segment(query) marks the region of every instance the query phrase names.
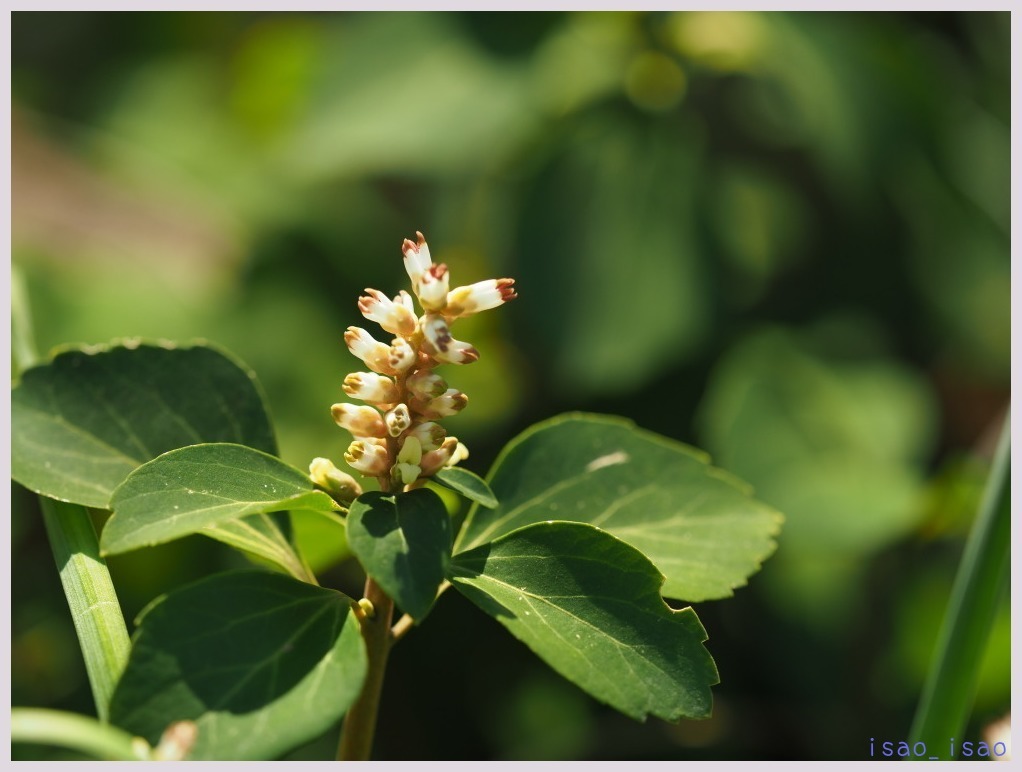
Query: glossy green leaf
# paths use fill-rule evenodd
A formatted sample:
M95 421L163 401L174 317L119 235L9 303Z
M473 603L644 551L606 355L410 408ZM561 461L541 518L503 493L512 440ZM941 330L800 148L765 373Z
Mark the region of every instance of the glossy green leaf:
M237 760L273 758L329 729L359 695L366 671L366 656L356 619L350 610L350 599L336 591L315 587L279 574L245 571L211 576L163 596L142 613L128 665L114 695L111 707L112 723L155 743L171 721L195 720L199 732L190 759Z
M442 500L432 491L424 488L394 495L374 491L363 494L352 504L347 519L347 530L349 545L365 569L405 612L420 622L433 606L438 588L444 578L451 547L450 520Z
M518 637L555 670L598 699L640 721L650 714L668 720L709 717L712 705L710 686L719 681L716 667L702 643L708 637L692 608L675 611L666 606L659 592L664 578L643 554L596 527L587 524L556 521L527 526L452 559L450 577L454 586Z
M450 467L441 470L433 475L433 479L458 492L467 498L488 508L493 508L497 506L498 502L496 497L485 481L471 471L457 467Z
M168 452L135 470L115 492L111 500L112 515L103 531L100 544L104 554L114 554L166 542L249 515L292 509L335 510L339 507L326 493L316 490L308 476L274 457L248 447L224 443L191 446Z
M773 551L782 516L749 496L749 489L734 478L708 464L706 455L695 449L639 428L622 418L585 414L567 414L536 425L510 442L495 462L487 479L500 503L493 511L476 506L470 511L454 551L475 547L529 524L547 520L579 521L596 525L643 552L666 577L664 596L695 601L731 596Z
M113 491L134 468L171 449L206 442L233 442L276 453L276 444L260 391L251 372L225 353L204 345L176 347L127 341L119 345L63 350L50 363L26 370L12 393L12 477L32 490L56 499L106 509Z

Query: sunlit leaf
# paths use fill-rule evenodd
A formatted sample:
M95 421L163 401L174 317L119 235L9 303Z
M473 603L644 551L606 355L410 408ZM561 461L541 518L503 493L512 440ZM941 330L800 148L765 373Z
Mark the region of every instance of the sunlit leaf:
M122 345L63 350L50 363L27 370L12 393L12 476L26 487L55 499L107 509L112 492L134 468L171 449L206 442L233 442L275 454L276 444L259 389L252 373L226 354L206 345L176 347L125 341Z
M104 527L100 543L104 554L114 554L166 542L249 515L292 509L307 509L331 512L339 507L326 493L316 490L307 475L272 456L244 446L225 443L188 446L168 452L132 472L111 498L113 514Z
M568 520L594 524L643 552L666 577L664 595L692 601L726 597L746 580L775 549L774 540L782 519L778 513L750 497L747 488L730 476L708 465L704 453L639 428L623 418L569 413L534 426L510 442L492 468L487 480L500 503L494 510L473 507L456 544L456 551L472 548L528 524L548 520Z
M467 498L489 508L495 507L498 502L492 491L484 480L468 470L457 467L449 467L441 470L433 475L433 479L458 492Z
M452 585L508 629L554 669L598 699L641 721L649 714L668 720L708 717L712 702L710 686L719 681L714 663L702 644L707 636L693 609L671 610L660 597L661 574L640 552L596 527L580 523L554 522L530 525L455 557L450 567Z
M141 616L128 665L115 692L111 707L112 723L156 743L168 724L184 719L196 722L198 738L189 758L219 760L271 759L329 729L359 695L366 671L366 656L358 624L350 610L351 600L336 591L315 587L279 574L247 571L215 575L179 589L156 601Z

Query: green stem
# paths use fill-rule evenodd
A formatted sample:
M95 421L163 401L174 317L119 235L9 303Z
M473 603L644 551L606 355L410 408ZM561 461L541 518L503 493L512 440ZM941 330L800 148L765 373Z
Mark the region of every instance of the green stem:
M110 700L117 682L127 662L130 645L128 633L105 561L100 557L97 537L87 510L82 506L59 502L40 495L44 521L83 655L99 718L107 722Z
M1003 430L978 513L969 535L952 589L948 606L936 646L936 651L920 700L910 734L913 743L923 740L927 747L947 747L952 738L959 738L966 725L974 701L980 666L1001 597L1007 585L1010 547L1010 414L1006 416Z
M12 356L16 369L22 371L32 365L38 358L35 346L24 276L16 267L12 266L11 274ZM20 373L11 373L15 375Z
M90 717L59 711L40 709L13 708L11 712L11 741L37 743L73 749L102 760L117 760L136 761L148 758L150 748L147 743L118 728L98 722Z
M364 595L373 605L374 612L371 617L367 616L361 620L363 638L367 649L368 669L360 695L345 717L337 753L337 760L369 760L371 753L386 665L392 643L391 632L391 621L393 616L394 602L379 586L372 577L367 577Z
M83 507L40 496L39 500L46 529L82 651L99 718L106 722L111 697L116 683L126 664L130 645L127 630L106 563L100 556L97 537L87 510ZM20 274L14 270L12 290L12 338L17 344L13 349L16 368L23 371L34 364L37 355L31 328L27 294Z

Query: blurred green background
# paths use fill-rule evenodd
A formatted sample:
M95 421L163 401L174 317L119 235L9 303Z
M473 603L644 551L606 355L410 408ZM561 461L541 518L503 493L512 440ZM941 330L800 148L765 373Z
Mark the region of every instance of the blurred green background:
M375 752L380 759L854 759L867 757L869 738L905 740L951 582L1010 395L1009 13L13 13L12 17L13 264L28 290L39 349L131 336L214 340L255 368L267 393L285 460L302 468L317 454L340 460L347 440L328 415L345 373L360 368L341 342L364 286L394 293L406 283L398 245L418 228L459 285L499 276L516 277L519 301L460 323L455 334L480 349L481 361L446 373L472 402L451 424L473 452L466 466L483 474L504 442L535 421L572 408L621 414L648 428L702 447L788 517L777 553L734 599L697 605L722 677L710 721L637 724L588 699L456 594L447 593L427 623L394 649ZM92 712L83 665L33 498L15 486L12 531L12 702ZM110 561L127 618L177 583L244 563L224 545L195 537ZM969 738L1009 707L1009 615L1006 597L988 652ZM337 534L297 524L327 585L358 592L358 572L343 562ZM330 757L335 733L294 752L292 759ZM15 757L61 757L54 751L18 746Z

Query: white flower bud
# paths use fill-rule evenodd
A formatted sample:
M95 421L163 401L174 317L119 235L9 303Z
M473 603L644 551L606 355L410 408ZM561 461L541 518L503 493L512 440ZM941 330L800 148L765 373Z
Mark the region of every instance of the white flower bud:
M378 373L393 375L397 373L389 366L390 347L376 340L367 331L351 325L344 334L345 342L352 354L362 360L369 368Z
M428 312L438 312L443 310L446 304L449 285L449 273L446 264L431 265L421 276L418 284L414 288L423 307Z
M393 437L397 437L409 428L411 424L411 419L408 407L402 403L393 408L385 414L384 419L388 433Z
M432 264L430 253L422 232L416 232L417 244L407 239L403 240L402 251L404 255L404 265L412 284L413 288L417 287L423 274Z
M367 438L366 439L353 441L344 455L344 459L351 467L368 476L378 476L386 472L390 468L391 459L385 441L377 439Z
M476 361L479 355L476 349L469 344L455 339L451 336L447 322L439 315L428 314L423 317L422 324L427 350L436 360L456 364L466 364Z
M469 450L463 443L459 442L450 459L446 462L445 466L448 467L454 466L469 457Z
M346 403L332 404L331 413L336 423L356 437L374 437L381 438L387 436L387 427L379 412L374 407L364 406L358 406Z
M393 403L400 399L401 392L391 379L374 373L366 373L359 372L349 374L345 379L342 386L343 390L351 397L373 403Z
M408 377L405 383L408 390L416 397L422 400L427 401L444 393L448 387L444 379L430 370L426 369L417 372Z
M358 303L359 309L366 318L377 323L385 330L395 335L412 335L416 328L417 321L412 300L409 294L403 290L392 301L383 293L375 289L365 288L368 295L360 297Z
M454 437L448 437L438 449L424 454L419 465L421 469L421 476L425 477L431 476L445 466L453 455L458 445L458 440Z
M448 293L446 306L444 310L445 316L452 319L461 316L465 316L496 307L517 297L514 287L514 280L506 278L481 281L471 285L459 287Z
M407 432L406 438L410 438L414 437L419 443L423 451L431 451L437 449L442 443L446 436L446 432L440 424L433 422L425 422L415 426Z
M468 396L456 389L447 389L444 394L431 400L423 406L419 412L426 418L441 418L454 415L464 409L468 403Z
M329 459L317 457L310 463L309 472L310 478L314 484L327 491L334 499L344 503L349 503L362 493L362 488L354 478L337 468Z
M397 374L407 371L417 361L417 353L407 340L401 337L393 339L389 352L387 363L389 368Z

